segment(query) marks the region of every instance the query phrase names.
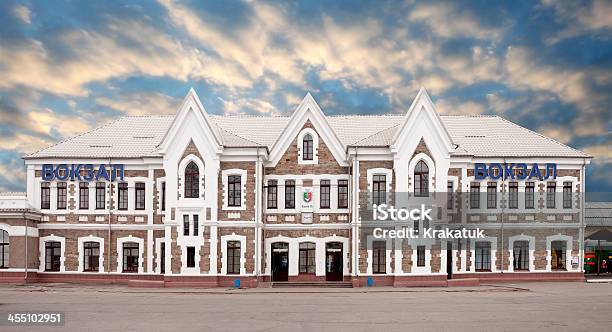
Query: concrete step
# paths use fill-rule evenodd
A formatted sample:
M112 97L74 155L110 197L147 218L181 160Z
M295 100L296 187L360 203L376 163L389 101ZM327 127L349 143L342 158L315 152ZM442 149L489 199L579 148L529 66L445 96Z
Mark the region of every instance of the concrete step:
M353 286L351 282L272 282L272 288L352 288Z

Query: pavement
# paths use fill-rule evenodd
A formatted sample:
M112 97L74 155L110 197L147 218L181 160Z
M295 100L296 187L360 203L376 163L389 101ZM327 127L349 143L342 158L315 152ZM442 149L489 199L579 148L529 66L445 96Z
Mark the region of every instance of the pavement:
M432 331L522 331L543 330L568 331L607 330L612 322L612 283L554 282L536 282L509 284L486 284L479 287L427 288L394 288L380 287L348 289L276 289L268 288L246 289L136 289L123 286L90 286L66 284L0 285L0 313L20 311L62 311L66 313L64 327L14 327L0 326L0 331L35 331L39 330L98 331L177 331L282 331L316 330L321 331L404 331L409 330Z

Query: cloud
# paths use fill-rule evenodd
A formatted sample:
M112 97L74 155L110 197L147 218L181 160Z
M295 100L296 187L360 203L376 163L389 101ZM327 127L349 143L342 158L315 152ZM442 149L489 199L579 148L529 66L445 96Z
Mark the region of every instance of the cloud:
M605 163L609 164L612 163L612 147L608 144L599 144L597 145L587 146L582 150L586 153L593 156L598 163Z
M411 21L425 24L432 32L438 36L446 38L465 37L472 38L498 40L503 35L504 27L496 27L486 26L480 23L476 17L449 4L439 3L426 3L424 4L419 4L409 13L408 18Z
M22 22L28 25L32 23L31 20L31 13L30 9L26 6L22 5L16 5L13 10L14 13L17 18Z
M478 102L472 101L462 101L455 98L451 98L447 99L441 99L435 102L437 111L441 114L448 115L476 115L481 114L486 112L486 105Z
M122 113L129 115L145 115L168 114L173 114L177 111L180 101L180 100L158 92L137 92L118 95L112 97L99 97L95 99L96 104L113 109Z
M594 0L590 3L582 1L563 1L543 0L542 4L546 7L552 8L558 16L558 20L565 23L563 28L544 40L549 44L554 44L560 41L577 36L582 34L600 31L606 31L612 29L612 3L608 0ZM609 39L609 35L604 34L603 37Z

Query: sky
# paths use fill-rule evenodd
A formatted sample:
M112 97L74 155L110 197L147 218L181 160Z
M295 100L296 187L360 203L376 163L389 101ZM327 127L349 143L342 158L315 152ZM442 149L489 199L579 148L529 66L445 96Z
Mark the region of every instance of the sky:
M289 115L307 92L311 92L326 114L405 114L421 86L426 87L440 114L495 114L588 153L595 158L587 169L586 191L612 192L612 62L612 1L444 1L294 1L278 2L256 1L103 1L0 1L0 28L0 191L25 191L25 174L23 156L125 115L173 114L191 86L197 91L207 112L217 114Z

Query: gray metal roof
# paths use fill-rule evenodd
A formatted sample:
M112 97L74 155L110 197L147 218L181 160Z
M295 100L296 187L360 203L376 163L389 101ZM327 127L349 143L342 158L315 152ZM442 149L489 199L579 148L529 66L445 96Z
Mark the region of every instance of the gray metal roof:
M455 154L480 157L589 157L582 152L508 121L498 116L441 116L442 120L457 147ZM160 115L158 116L127 116L29 155L24 158L128 158L159 156L157 148L174 119L174 115ZM226 147L239 147L262 146L270 148L288 123L290 117L223 116L209 115L210 121L220 129L222 144ZM344 115L342 116L327 116L328 122L345 146L389 146L404 117L403 115Z

